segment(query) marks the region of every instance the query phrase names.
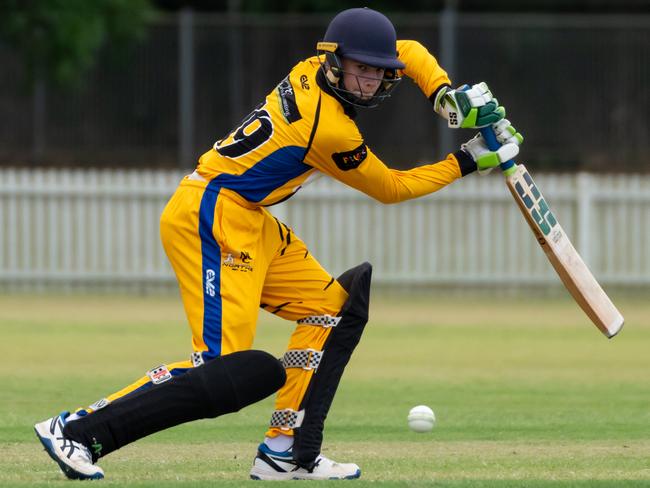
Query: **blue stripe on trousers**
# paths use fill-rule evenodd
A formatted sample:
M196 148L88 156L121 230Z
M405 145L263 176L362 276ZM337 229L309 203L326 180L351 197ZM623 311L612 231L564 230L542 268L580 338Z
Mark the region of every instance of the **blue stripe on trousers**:
M149 382L145 383L139 387L130 392L125 395L114 400L116 401L128 398L132 395L138 392L151 388L155 384L150 380ZM174 368L169 371L173 378L174 377L179 376L187 372L190 368Z
M209 187L205 191L201 201L199 216L199 232L201 240L202 258L204 316L203 321L203 341L209 349L202 354L204 361L221 355L222 323L222 307L220 286L221 250L213 235L214 214L220 187Z

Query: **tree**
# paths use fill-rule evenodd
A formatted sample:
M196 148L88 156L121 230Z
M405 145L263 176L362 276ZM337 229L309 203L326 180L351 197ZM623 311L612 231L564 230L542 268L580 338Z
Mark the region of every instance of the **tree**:
M144 34L144 23L152 8L148 0L0 0L0 38L15 49L23 59L27 75L32 85L36 80L51 81L61 85L73 83L80 79L80 75L90 68L97 57L97 52L108 41L112 49L118 50Z

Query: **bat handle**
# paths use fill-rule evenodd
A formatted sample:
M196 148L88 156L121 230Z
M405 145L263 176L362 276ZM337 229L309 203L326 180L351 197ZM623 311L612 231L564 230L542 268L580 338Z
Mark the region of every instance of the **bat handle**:
M499 149L501 145L499 143L496 138L494 130L492 126L488 126L480 129L481 134L485 140L488 147L491 151L495 151ZM513 171L516 164L514 160L510 160L500 164L501 170L506 173L508 170Z

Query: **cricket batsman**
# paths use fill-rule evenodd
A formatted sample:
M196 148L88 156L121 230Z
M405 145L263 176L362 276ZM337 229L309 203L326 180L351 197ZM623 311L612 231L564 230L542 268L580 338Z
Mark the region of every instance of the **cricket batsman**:
M177 278L192 337L191 359L160 365L132 384L72 414L65 412L35 425L36 433L50 456L70 479L99 479L105 475L96 463L100 458L137 439L182 423L235 411L278 391L268 429L253 462L249 477L262 480L359 478L361 472L357 464L333 462L321 453L324 424L343 373L368 321L371 264L363 263L335 278L328 273L289 226L275 218L268 208L293 196L301 188L323 173L384 203L395 203L429 194L478 169L482 173L517 155L522 138L504 117L505 113L484 83L452 89L449 77L423 45L413 40L397 40L393 24L382 14L368 8L354 8L341 12L332 19L314 57L299 62L250 114L200 158L195 171L183 179L161 215L162 243ZM451 128L477 128L493 125L502 148L492 153L479 134L441 161L405 171L389 169L367 144L354 121L358 109L375 107L387 99L404 75L412 79ZM297 324L284 354L279 360L264 352L251 350L256 330L258 307ZM343 232L334 226L329 232Z

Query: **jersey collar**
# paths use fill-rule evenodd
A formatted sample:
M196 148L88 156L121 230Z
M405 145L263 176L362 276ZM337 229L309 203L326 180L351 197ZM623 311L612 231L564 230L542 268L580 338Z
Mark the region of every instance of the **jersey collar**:
M319 66L316 78L317 83L321 89L323 91L337 100L342 106L346 115L352 119L355 119L357 115L357 111L353 105L340 98L332 89L327 82L325 75L321 68Z

